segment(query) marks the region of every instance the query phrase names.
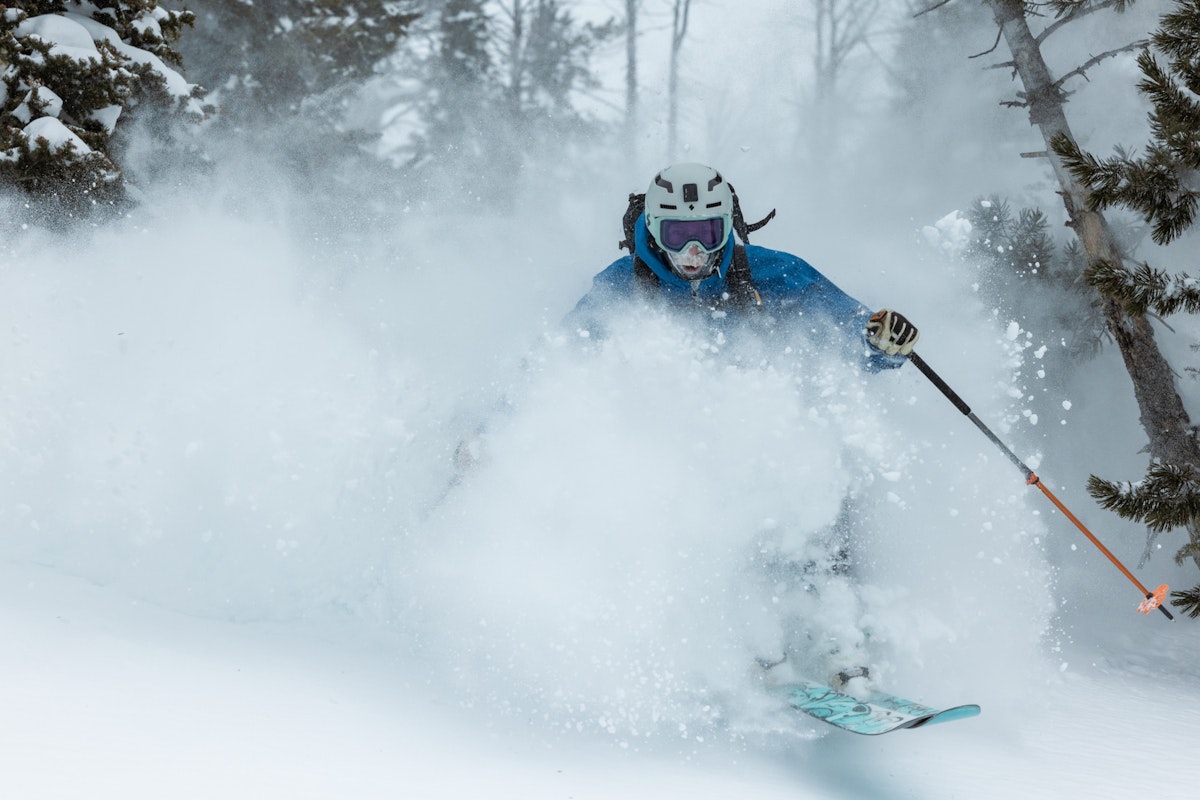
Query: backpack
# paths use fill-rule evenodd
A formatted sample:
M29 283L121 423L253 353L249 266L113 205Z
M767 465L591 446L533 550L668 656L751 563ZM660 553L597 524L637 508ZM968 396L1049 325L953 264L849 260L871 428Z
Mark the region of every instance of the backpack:
M733 227L741 243L735 241L733 255L726 279L729 297L725 302L737 308L761 306L761 299L754 285L743 243L748 243L749 234L765 226L777 214L774 208L764 219L752 224L747 224L743 216L737 194L733 191ZM628 205L622 220L625 239L617 244L620 249L627 249L634 257L634 268L635 284L644 292L651 295L656 294L661 280L637 255L635 241L635 222L644 213L645 193L628 195Z

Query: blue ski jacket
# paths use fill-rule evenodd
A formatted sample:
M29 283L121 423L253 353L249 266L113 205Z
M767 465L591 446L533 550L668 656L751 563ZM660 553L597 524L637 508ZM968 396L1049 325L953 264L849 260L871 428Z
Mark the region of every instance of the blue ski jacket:
M822 342L837 337L861 352L864 367L871 371L900 367L907 359L902 356L890 356L868 343L864 330L871 311L838 287L804 260L792 254L752 245L744 245L753 284L762 304L752 312L765 316L773 325L798 325L803 322ZM694 285L675 274L651 248L644 213L635 223L635 245L637 257L646 264L658 279L658 295L662 302L674 307L720 308L722 299L730 293L728 282L734 247L726 247L722 262L712 276ZM578 329L599 332L603 327L598 318L607 310L623 305L638 293L633 254L619 259L595 276L592 288L568 315L564 322ZM736 315L747 311L735 310L730 313Z

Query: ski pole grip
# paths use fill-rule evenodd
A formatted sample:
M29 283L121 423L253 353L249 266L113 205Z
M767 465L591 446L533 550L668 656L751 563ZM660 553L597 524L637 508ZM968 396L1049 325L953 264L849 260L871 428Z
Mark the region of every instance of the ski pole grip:
M915 351L908 354L908 359L945 395L960 412L968 416L972 413L967 403L922 359Z

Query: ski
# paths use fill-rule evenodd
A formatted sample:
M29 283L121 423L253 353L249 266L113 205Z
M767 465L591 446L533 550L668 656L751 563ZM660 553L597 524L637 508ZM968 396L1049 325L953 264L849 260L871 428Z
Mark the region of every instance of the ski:
M977 716L981 713L980 706L972 704L943 709L934 708L887 693L875 691L868 694L865 699L852 696L826 685L808 681L797 681L775 687L790 706L824 722L850 732L866 735L878 735L901 729L910 729Z

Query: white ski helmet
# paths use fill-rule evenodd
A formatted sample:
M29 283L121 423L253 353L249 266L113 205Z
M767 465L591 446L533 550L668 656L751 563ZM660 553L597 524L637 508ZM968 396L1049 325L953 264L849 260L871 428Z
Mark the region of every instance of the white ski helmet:
M724 251L732 236L734 206L733 193L727 181L713 168L699 163L680 163L665 168L656 175L647 190L645 201L646 226L652 240L665 255L673 271L686 280L701 280L710 276L722 259Z

